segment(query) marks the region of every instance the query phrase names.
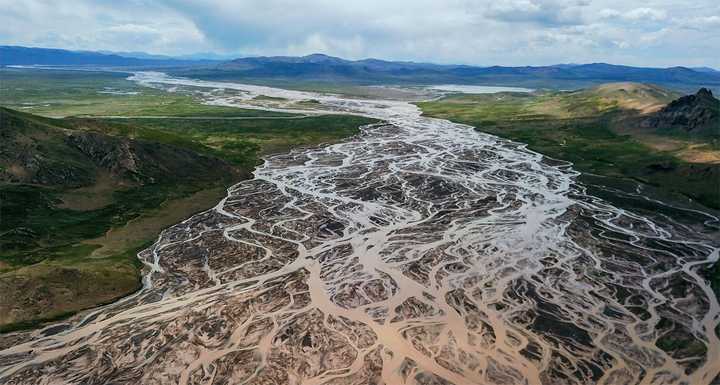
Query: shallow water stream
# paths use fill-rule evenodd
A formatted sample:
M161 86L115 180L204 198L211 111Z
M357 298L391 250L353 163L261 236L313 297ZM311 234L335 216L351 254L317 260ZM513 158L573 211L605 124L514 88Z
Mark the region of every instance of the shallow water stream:
M293 101L316 100L320 103L304 112L346 112L379 118L386 123L362 127L362 133L341 143L269 157L253 178L235 185L216 207L163 231L157 242L139 255L147 265L144 289L132 296L75 319L37 331L0 336L0 382L7 384L384 384L710 384L720 374L720 343L714 331L720 321L720 307L708 284L697 270L718 258L718 245L711 235L671 220L640 216L585 194L571 167L525 149L522 145L477 132L471 127L422 116L416 106L406 102L347 98L255 86L174 78L144 71L130 78L153 88L191 87L204 90L207 103L257 108L257 94ZM659 348L669 335L679 346L669 354Z

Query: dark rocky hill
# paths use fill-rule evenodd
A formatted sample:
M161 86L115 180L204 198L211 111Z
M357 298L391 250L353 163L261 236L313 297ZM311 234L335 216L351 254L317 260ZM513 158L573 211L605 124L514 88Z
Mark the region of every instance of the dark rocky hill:
M720 101L714 97L711 91L705 88L701 88L696 94L683 96L673 101L658 111L652 114L642 121L641 125L645 128L651 128L665 133L680 132L698 136L713 137L720 137Z

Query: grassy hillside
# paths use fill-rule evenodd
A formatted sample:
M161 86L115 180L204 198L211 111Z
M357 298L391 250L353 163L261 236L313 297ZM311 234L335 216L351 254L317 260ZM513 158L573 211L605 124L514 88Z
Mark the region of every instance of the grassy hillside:
M69 122L52 120L1 108L0 113L1 137L0 152L0 289L4 294L0 300L0 329L12 328L110 301L139 288L139 265L134 256L135 252L152 241L153 234L130 234L122 244L101 254L95 252L104 246L102 241L89 243L90 239L100 239L111 228L121 227L132 220L163 216L163 206L172 201L191 200L180 210L188 215L201 208L192 199L198 192L211 188L217 190L214 199L222 195L222 187L248 173L216 157L207 156L183 147L160 142L118 137L79 129Z
M117 132L121 135L148 137L155 135L186 138L202 145L210 150L210 154L217 154L242 166L253 166L257 159L254 154L283 152L294 147L338 140L356 134L358 126L369 123L370 119L346 115L324 115L318 116L288 119L257 119L247 120L195 119L191 120L179 119L67 119L82 125L88 123L101 126L110 132Z
M151 243L162 229L215 204L223 196L228 185L248 176L263 154L299 146L332 141L355 134L359 126L373 121L353 116L323 116L282 120L186 120L182 119L110 120L83 118L49 119L0 107L0 273L0 291L5 294L0 299L0 331L28 327L121 297L139 288L140 266L134 254Z
M549 156L573 162L579 171L603 176L636 180L669 192L691 198L710 208L720 209L720 161L718 139L698 138L677 135L669 136L656 132L638 129L632 125L641 114L656 111L680 95L657 87L632 83L619 83L573 92L554 92L539 94L520 94L456 95L432 102L418 103L425 115L444 118L475 126L479 130L529 144L530 148Z

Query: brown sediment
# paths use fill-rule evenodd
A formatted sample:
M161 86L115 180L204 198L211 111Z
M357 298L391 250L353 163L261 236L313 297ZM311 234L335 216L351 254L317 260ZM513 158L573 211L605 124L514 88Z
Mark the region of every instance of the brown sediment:
M72 321L66 328L0 336L0 378L4 383L279 384L709 384L720 371L720 347L713 329L720 323L718 300L696 269L719 256L714 239L673 222L671 218L647 218L619 209L583 193L569 167L546 163L542 156L509 142L442 120L422 118L414 107L406 103L344 99L312 94L327 110L360 113L384 119L389 123L364 127L362 135L342 143L270 157L252 179L234 186L216 207L165 230L153 247L140 253L147 270L145 287L140 293ZM234 84L250 93L222 103L239 103L259 92L290 101L309 98L308 94ZM213 87L217 84L164 78L156 82L190 82L194 86ZM685 345L674 346L666 341L671 337Z

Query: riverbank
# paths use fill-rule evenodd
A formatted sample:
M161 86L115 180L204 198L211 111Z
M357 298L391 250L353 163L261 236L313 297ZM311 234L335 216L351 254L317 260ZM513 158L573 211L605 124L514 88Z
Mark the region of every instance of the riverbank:
M65 318L79 311L111 302L139 289L142 266L136 256L137 252L151 245L161 230L215 205L223 198L227 187L249 177L264 155L338 140L357 134L359 126L376 121L354 116L329 115L317 116L256 116L270 113L255 112L253 117L227 115L228 108L216 107L224 116L178 116L170 120L145 116L131 119L99 118L94 117L51 119L4 109L0 112L6 143L0 163L0 219L0 290L5 294L0 301L0 332L36 327L42 323ZM110 154L107 158L93 158L95 153ZM204 113L213 114L213 108L204 106ZM236 108L241 116L246 111Z

